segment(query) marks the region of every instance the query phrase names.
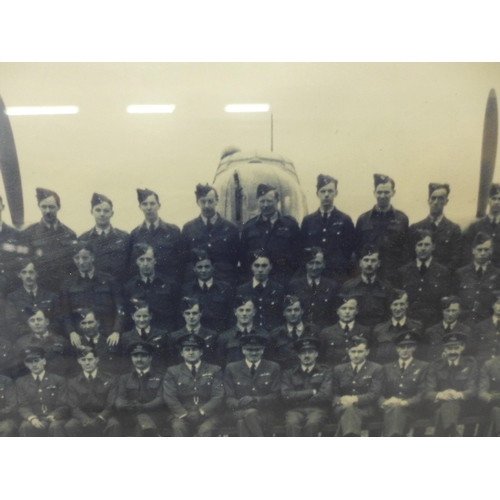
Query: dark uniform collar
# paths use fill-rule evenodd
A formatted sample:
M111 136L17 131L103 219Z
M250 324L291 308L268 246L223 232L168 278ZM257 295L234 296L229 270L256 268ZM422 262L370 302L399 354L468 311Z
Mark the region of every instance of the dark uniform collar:
M394 217L395 215L395 210L393 206L391 205L389 209L387 211L383 212L379 209L377 205L375 205L372 210L371 216L374 217L380 217L381 215Z

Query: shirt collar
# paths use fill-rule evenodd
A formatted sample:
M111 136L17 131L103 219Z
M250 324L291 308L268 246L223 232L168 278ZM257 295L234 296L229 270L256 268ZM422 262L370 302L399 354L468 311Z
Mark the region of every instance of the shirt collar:
M441 214L439 217L435 218L431 216L429 216L430 219L432 223L433 223L437 226L439 225L444 218L444 214Z
M416 264L419 269L423 263L425 263L426 267L430 267L429 266L432 260L432 256L430 256L427 260L423 261L423 262L417 258L416 260Z
M381 213L387 214L391 213L392 214L394 213L394 209L392 205L392 203L389 208L384 212L380 209L379 209L378 205L375 205L373 209L373 212L379 214L383 214Z
M39 335L35 334L33 335L37 338L41 338L40 337L43 339L44 339L48 337L49 337L50 333L47 329L42 335Z
M208 220L214 225L216 222L218 218L218 214L216 213L214 216L209 219L200 214L202 220L205 225L207 224Z
M245 362L249 369L253 366L251 365L254 364L256 369L258 368L262 360L262 359L257 362L253 363L249 362L246 358L245 361Z
M32 293L36 294L38 290L38 286L36 283L34 287L32 290L29 290L23 285L24 290L28 293Z
M87 274L91 280L94 276L95 272L95 268L94 268L89 272ZM82 279L83 278L85 277L80 271L79 274L80 275Z
M260 284L265 288L267 285L268 280L267 280L264 282L260 282L253 278L252 281L252 288L254 288Z
M500 320L497 316L493 315L492 318L493 323L496 327L497 324Z
M149 230L149 229L152 224L154 228L157 229L158 229L160 222L160 218L158 218L154 223L150 224L149 222L145 220L143 224L146 229Z
M194 365L195 367L198 372L198 370L201 364L201 359L195 364ZM193 365L191 363L187 363L187 362L185 363L187 367L188 367L190 371L191 370Z
M368 279L368 278L363 275L361 275L361 278L364 283L370 284L375 282L376 278L376 276L372 277L370 282Z
M111 232L112 228L113 227L109 226L107 228L103 230L95 226L94 228L94 232L98 234L99 236L103 234L107 235Z
M460 357L458 359L453 361L447 360L448 364L448 366L457 366L459 365Z
M490 222L492 222L499 223L500 221L500 215L495 217L490 214L488 214L487 217L489 218Z
M352 362L351 365L353 369L354 370L357 366L357 373L359 373L359 372L366 362L366 360L361 363L362 364L354 365Z
M301 323L295 326L297 333L298 336L300 336L304 330L304 325L302 321ZM287 325L287 330L290 334L291 333L294 327L288 324Z
M399 367L402 368L404 362L405 365L405 368L409 368L408 367L411 363L413 361L413 357L410 357L410 358L403 361L402 359L399 359Z
M186 325L186 330L187 330L194 333L195 334L199 334L199 332L201 328L201 324L200 323L197 327L193 328L188 328Z
M314 279L314 280L307 276L307 281L310 287L312 285L313 281L318 286L320 283L320 277Z
M332 214L335 209L335 206L332 206L331 210L325 211L320 208L319 207L319 212L322 217L325 213L329 216L328 217Z
M341 324L342 329L345 329L345 326L348 325L349 329L349 331L353 331L352 330L354 326L354 320L348 323L346 323L341 320L339 320L340 326Z
M151 326L149 326L143 329L145 330L147 334L149 334L151 330ZM141 329L137 327L136 326L136 330L141 336Z
M93 379L95 379L97 375L97 367L93 372L89 374L89 373L85 371L83 372L86 379L88 379L90 375L91 375Z
M474 265L476 272L480 269L478 268L482 268L483 272L487 270L489 263L487 263L481 266L475 262L474 261Z
M270 221L272 225L280 218L280 214L279 211L276 211L271 218L268 219L266 218L261 214L262 221L263 220L268 220Z
M310 373L315 369L316 365L315 363L312 367L306 367L302 364L300 365L303 372Z
M0 220L0 232L2 232L4 224L3 221Z
M211 288L213 284L213 278L209 278L211 279L205 282L198 279L198 283L200 288L203 288L203 285L206 284L208 288Z
M401 326L404 326L406 323L406 316L405 316L400 320L396 320L392 317L391 316L391 320L393 327L394 325L395 327L398 322Z
M151 284L155 279L155 273L153 272L152 276L149 276L145 277L141 274L139 274L140 278L140 282L141 281L145 283L146 283L147 279L148 281L149 279Z
M39 379L43 380L45 376L45 369L44 371L37 375L36 375L32 373L31 374L34 380L39 380Z
M454 329L457 323L457 321L453 322L455 323L449 324L443 321L443 324L444 328L450 327L450 329Z
M146 374L150 372L150 367L147 368L143 370L139 370L136 368L135 370L138 375L142 374L140 373Z
M53 226L56 230L59 226L59 224L60 224L58 219L57 218L53 224L46 223L48 222L44 221L46 220L42 218L42 222L45 226L46 228L51 229L52 229Z
M95 335L97 336L91 337L85 336L85 339L90 343L93 345L96 345L99 339L100 335L100 334Z
M243 330L240 329L240 325L237 324L235 328L236 328L238 334L239 333L243 333L244 330L248 330L246 331L251 332L253 329L253 323L248 324L250 325L245 326Z

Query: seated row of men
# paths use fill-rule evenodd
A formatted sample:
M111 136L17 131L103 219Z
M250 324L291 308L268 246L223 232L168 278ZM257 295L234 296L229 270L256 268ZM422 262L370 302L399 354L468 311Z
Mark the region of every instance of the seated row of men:
M155 346L141 340L128 346L133 369L117 377L102 370L97 352L93 347L80 347L77 355L81 372L68 380L48 371L45 350L40 347L28 347L23 352L23 361L29 372L13 384L11 379L0 375L0 433L4 436L73 436L158 436L166 431L175 436L214 436L223 425L234 425L239 436L264 436L270 433L273 425L284 422L287 436L318 436L326 423L337 422L337 436L360 436L364 425L371 419L383 418L383 436L405 436L414 419L434 415L435 436L456 436L460 417L475 412L490 412L488 435L500 436L500 357L487 361L479 374L475 359L463 355L465 334L451 332L445 336L443 357L429 364L413 357L419 340L412 331L403 331L393 340L399 359L383 366L367 360L369 349L365 337L353 337L345 350L350 360L331 369L318 363L320 340L313 338L301 338L293 344L299 360L292 368L281 370L277 363L265 359L267 339L259 335L245 335L238 340L243 359L229 364L223 369L202 359L206 341L197 334L183 335L178 342L182 362L171 367L164 373L157 371L153 361Z
M280 200L276 187L260 183L255 194L260 213L246 222L240 232L236 225L224 219L217 211L218 193L209 185L197 185L195 195L201 213L199 217L186 223L181 229L160 219L159 212L161 205L157 193L148 189L137 189L139 205L145 220L129 234L112 226L113 202L105 195L94 193L91 200L91 211L96 225L77 239L94 245L97 269L114 277L122 284L136 273L135 262L132 252L135 244L144 243L154 249L158 275L186 285L194 277L189 263L191 251L196 248L205 250L209 255L215 270L215 278L234 286L248 279L250 266L248 257L251 252L261 249L267 252L274 264L273 279L285 286L300 268L303 249L315 246L324 248L325 276L341 284L350 277L365 245L376 245L381 251L380 276L397 287L400 267L415 259L415 231L426 230L432 232L435 248L434 261L443 266L452 274L461 266L470 263L473 240L479 231L490 235L494 243L500 243L500 233L497 229L500 216L500 185L493 184L490 191L488 215L470 226L463 235L458 225L448 220L443 213L451 191L448 184L430 183L428 198L430 212L428 218L410 225L407 215L393 207L391 201L395 194L395 182L389 176L374 174L376 206L359 217L355 226L350 216L338 210L334 203L338 190L338 180L322 173L317 180L317 194L320 205L318 210L300 221L279 212ZM72 270L71 247L77 238L76 233L58 220L62 200L54 191L38 188L36 194L42 220L19 232L1 221L3 203L0 198L0 290L12 291L12 263L18 255L26 254L36 260L42 286L55 293ZM500 248L497 244L492 255L494 266L500 265Z

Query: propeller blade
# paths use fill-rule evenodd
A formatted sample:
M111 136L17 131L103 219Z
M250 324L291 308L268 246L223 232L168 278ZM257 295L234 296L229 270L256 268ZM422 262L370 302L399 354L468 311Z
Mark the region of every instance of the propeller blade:
M496 94L494 89L491 89L488 97L484 122L480 177L477 211L476 217L480 218L485 216L489 195L490 186L493 180L497 148L498 134L498 110Z

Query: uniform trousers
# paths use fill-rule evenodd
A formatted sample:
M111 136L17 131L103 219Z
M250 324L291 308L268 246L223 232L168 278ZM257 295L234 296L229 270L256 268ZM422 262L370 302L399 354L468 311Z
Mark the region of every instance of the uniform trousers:
M11 437L16 435L16 430L17 428L15 422L11 419L5 419L7 420L0 421L0 437Z
M285 421L286 433L288 437L298 437L302 436L309 437L317 437L327 417L326 411L319 408L302 408L285 411Z
M185 420L185 418L181 419L176 418L171 421L172 437L184 437L188 436L207 437L211 437L219 425L220 421L219 417L214 415L203 420L201 424L198 423L194 424Z
M491 408L490 413L490 419L487 434L488 437L500 436L500 407L496 406Z
M29 422L27 420L23 421L19 429L19 435L22 437L64 437L64 420L58 420L50 421L39 416L39 420L46 426L42 429L38 429Z
M120 421L127 436L131 435L137 437L158 437L160 434L160 430L164 427L167 422L167 416L165 412L158 411L160 412L138 413L134 415L128 415L120 418Z
M261 437L265 436L271 423L272 413L268 410L264 410L253 408L241 410L234 410L233 417L236 422L239 437Z
M458 420L461 412L461 406L460 401L456 400L451 401L440 402L435 414L435 436L458 436L457 429Z
M373 417L375 413L373 408L369 406L360 408L356 406L352 405L345 408L337 407L334 410L334 414L338 422L338 426L336 434L337 437L348 436L360 436L364 419Z
M403 436L407 434L410 422L414 417L412 410L408 407L394 406L383 410L384 414L384 421L383 436L388 437Z
M117 437L122 436L121 426L117 418L111 417L99 427L94 427L84 426L81 421L75 418L71 418L64 426L66 436L71 437L102 437L100 436Z

